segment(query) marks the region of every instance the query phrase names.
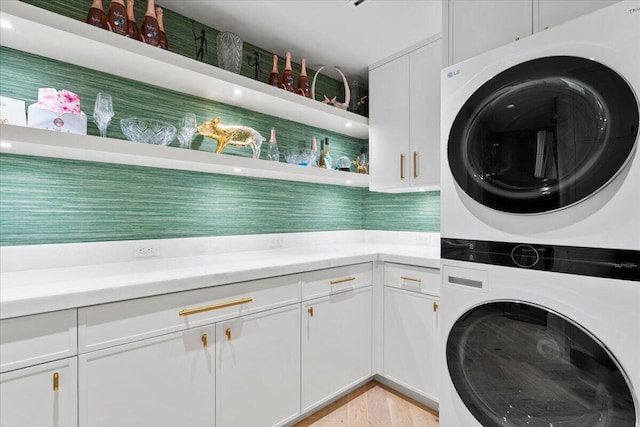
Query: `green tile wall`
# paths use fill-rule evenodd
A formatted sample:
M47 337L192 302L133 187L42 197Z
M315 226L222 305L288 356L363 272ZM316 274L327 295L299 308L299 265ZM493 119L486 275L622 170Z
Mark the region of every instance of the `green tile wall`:
M0 159L0 246L120 240L359 229L418 231L439 231L439 193L384 194L370 192L366 189L120 165L1 154ZM81 95L83 111L90 116L96 92L112 93L116 114L108 132L110 137L124 139L118 125L121 118L142 115L175 123L184 112L195 112L199 121L220 116L224 122L251 126L267 137L271 126L276 126L281 153L289 147L307 146L312 136L331 138L333 158L345 155L353 158L368 141L354 138L157 87L5 48L0 48L0 94L24 100L27 105L36 101L39 86L70 90ZM171 49L186 56L191 55L191 23L189 19L167 11L165 17ZM84 0L54 1L29 0L28 2L83 21L89 2ZM215 30L205 27L210 38L208 62L215 66ZM194 142L194 149L213 151L215 142L199 136ZM323 78L319 88L336 88L336 82ZM249 156L246 150L232 149L224 153ZM89 119L88 134L98 135L98 130ZM253 77L253 70L244 64L242 74ZM145 2L138 1L137 14L140 20ZM245 53L258 49L245 44Z

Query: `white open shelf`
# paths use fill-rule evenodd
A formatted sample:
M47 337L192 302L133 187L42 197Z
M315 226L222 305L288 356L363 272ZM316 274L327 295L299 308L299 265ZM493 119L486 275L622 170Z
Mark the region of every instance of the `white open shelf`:
M186 93L358 138L368 138L369 125L367 118L300 96L266 84L183 56L141 43L19 1L1 0L0 5L0 18L11 23L11 28L1 26L0 45L180 92ZM342 172L184 149L156 146L108 138L60 133L1 124L0 140L13 146L1 148L1 152L28 155L198 171L211 173L238 174L249 176L360 187L368 187L369 175ZM234 89L241 89L243 95L234 95ZM239 167L243 172L234 172Z
M58 132L12 125L2 124L0 128L1 153L5 153L132 165L146 166L150 167L237 175L357 187L368 187L369 183L368 175L281 163L264 160L165 146L159 146L123 140Z

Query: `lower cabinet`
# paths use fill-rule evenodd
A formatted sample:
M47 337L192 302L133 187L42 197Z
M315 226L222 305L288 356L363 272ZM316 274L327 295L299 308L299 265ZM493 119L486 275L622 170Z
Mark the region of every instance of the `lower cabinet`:
M300 413L300 304L293 305L227 321L216 324L216 427L247 427L280 425L297 417Z
M30 367L7 372L0 375L0 425L9 427L24 426L40 427L45 426L57 426L62 427L77 426L77 359L75 356Z
M438 309L439 298L417 292L409 291L394 287L384 286L383 367L383 375L387 378L434 401L438 402L438 393L437 389L439 381L438 364L439 346Z
M147 426L152 427L169 426L212 426L214 417L214 376L213 325L160 336L79 355L79 422L81 426Z
M302 411L306 412L318 406L349 388L353 385L371 376L372 372L371 356L372 352L372 287L367 287L354 289L307 301L302 303L302 377L301 381L302 399Z

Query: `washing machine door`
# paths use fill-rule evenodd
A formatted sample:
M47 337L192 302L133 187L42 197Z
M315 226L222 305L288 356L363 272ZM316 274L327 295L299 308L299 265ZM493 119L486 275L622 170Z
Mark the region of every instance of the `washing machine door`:
M526 303L505 301L484 304L465 313L454 325L449 335L446 347L446 355L449 374L458 394L468 409L483 426L536 426L589 427L604 426L617 427L636 426L636 408L626 376L616 360L601 342L574 322L544 308Z
M522 214L549 212L572 205L595 193L613 179L631 158L637 144L639 119L638 101L632 89L621 75L594 60L565 56L534 59L512 67L490 79L469 98L459 111L451 127L448 142L448 160L451 172L459 187L472 198L485 206L501 211Z

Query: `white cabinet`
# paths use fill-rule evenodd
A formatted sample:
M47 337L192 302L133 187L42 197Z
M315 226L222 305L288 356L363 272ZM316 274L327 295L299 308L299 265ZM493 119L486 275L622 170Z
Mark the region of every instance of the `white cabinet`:
M219 323L216 326L216 425L222 427L226 426L247 427L281 425L297 417L300 413L300 304L293 305Z
M371 376L372 370L372 315L372 288L369 286L346 291L307 301L302 304L302 377L301 381L302 399L302 412L309 411Z
M50 426L63 427L77 426L77 356L63 359L0 374L0 426L19 427L25 426L42 427Z
M392 287L384 286L383 364L383 376L403 386L436 402L438 401L439 365L438 297Z
M208 326L160 336L79 355L79 425L84 426L147 426L151 427L184 425L193 426L212 426L214 418L214 375L213 326Z
M445 42L445 65L452 65L487 51L557 25L614 3L620 0L524 0L512 1L490 0L448 0L443 6L443 30Z
M440 110L441 39L438 38L380 66L370 69L369 80L370 106L370 187L371 191L396 192L434 190L439 188L440 134L439 130Z

